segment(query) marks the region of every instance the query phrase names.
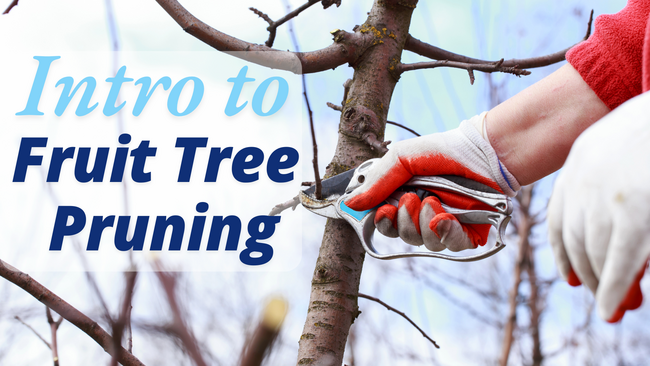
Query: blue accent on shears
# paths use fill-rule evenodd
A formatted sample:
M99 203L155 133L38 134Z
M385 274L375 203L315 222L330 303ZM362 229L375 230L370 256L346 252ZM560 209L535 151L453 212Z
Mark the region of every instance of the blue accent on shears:
M358 221L361 221L367 214L371 212L374 208L369 210L361 211L356 211L350 208L342 201L341 201L340 205L340 209L354 218Z

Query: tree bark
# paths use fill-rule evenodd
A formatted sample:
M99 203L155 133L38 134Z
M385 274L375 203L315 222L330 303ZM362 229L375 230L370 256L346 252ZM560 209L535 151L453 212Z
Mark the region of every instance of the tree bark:
M333 176L355 167L366 160L379 156L378 152L362 141L373 133L378 140L383 141L387 114L392 94L399 77L396 72L407 37L412 13L418 0L376 0L366 22L355 30L356 34L371 35L371 39L361 57L352 65L355 69L353 81L343 107L339 128L339 136L335 155L328 167L326 176ZM342 220L328 220L313 277L307 318L299 344L297 365L341 365L350 326L359 314L357 296L365 253L353 229Z
M514 339L514 333L517 323L517 311L519 292L519 288L522 281L522 272L526 270L529 266L529 255L530 251L529 236L533 225L533 221L530 215L530 205L532 197L533 185L523 187L517 199L519 203L519 214L517 222L518 246L518 252L517 259L515 263L513 283L508 299L509 309L504 330L504 335L499 363L500 366L507 366L511 349Z

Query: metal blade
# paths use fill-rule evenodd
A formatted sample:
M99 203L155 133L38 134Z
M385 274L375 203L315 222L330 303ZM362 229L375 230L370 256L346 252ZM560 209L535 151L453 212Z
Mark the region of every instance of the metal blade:
M345 191L345 190L353 176L356 169L353 169L337 175L333 177L326 179L322 181L322 189L321 193L322 195L322 200L326 201L341 196ZM301 192L313 199L315 199L314 195L315 189L315 185L312 185L307 189Z

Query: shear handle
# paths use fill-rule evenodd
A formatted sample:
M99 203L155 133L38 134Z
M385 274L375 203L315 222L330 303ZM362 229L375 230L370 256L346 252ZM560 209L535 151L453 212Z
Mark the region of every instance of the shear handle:
M503 194L486 192L468 188L444 178L436 176L416 176L409 180L403 187L412 187L416 189L430 188L441 189L463 195L474 199L490 206L497 210L497 212L507 215L511 214L513 210L513 206L509 198Z

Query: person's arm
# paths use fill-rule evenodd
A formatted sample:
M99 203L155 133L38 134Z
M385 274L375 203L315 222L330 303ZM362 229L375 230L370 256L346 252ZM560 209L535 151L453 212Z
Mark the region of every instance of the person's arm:
M530 184L548 175L562 167L574 141L584 130L609 112L609 108L605 105L571 65L567 64L555 72L489 111L486 120L487 134L490 142L501 162L516 178L521 185Z

